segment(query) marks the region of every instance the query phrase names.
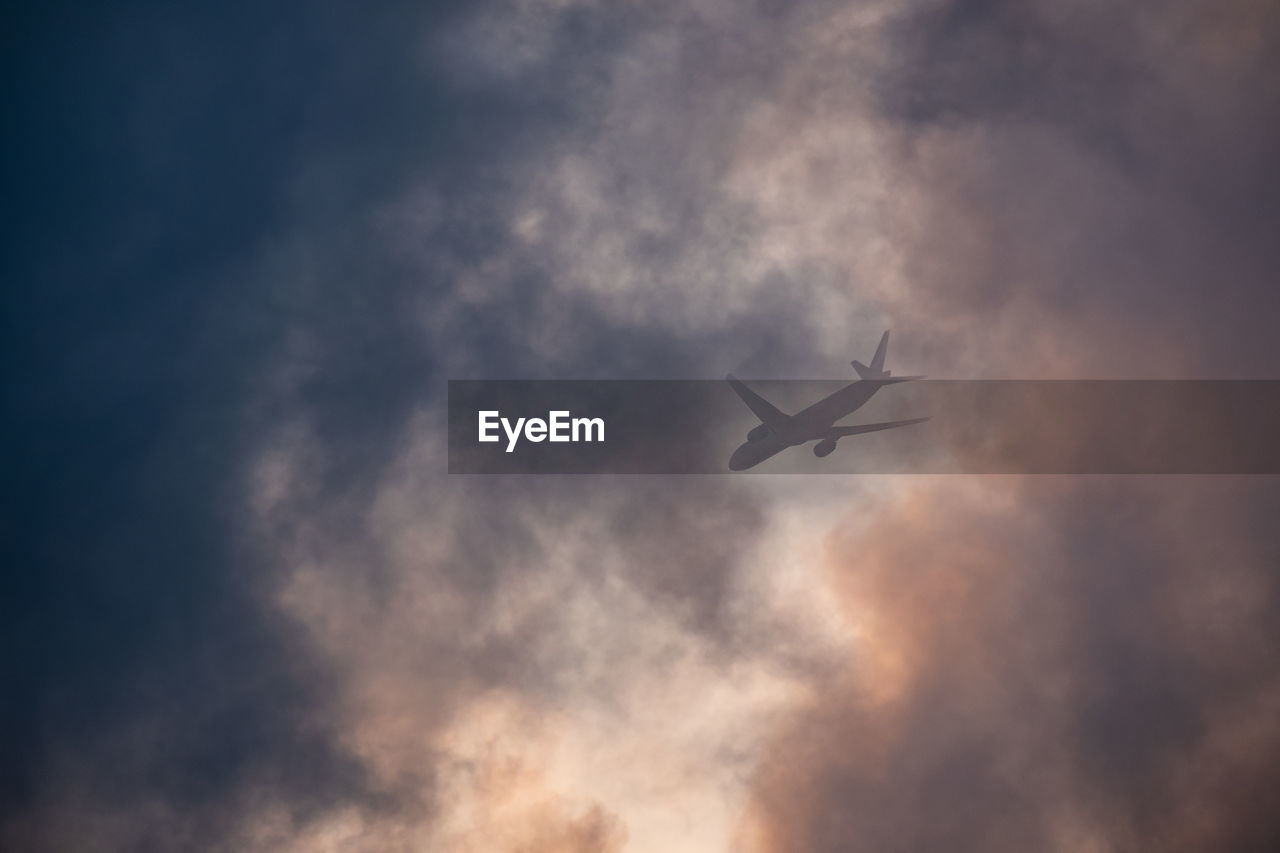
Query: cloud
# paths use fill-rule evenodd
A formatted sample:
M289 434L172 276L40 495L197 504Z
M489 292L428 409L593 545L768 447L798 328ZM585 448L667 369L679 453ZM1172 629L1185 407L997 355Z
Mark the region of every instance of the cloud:
M278 566L275 605L338 679L338 698L324 712L338 743L367 773L369 787L397 805L388 811L376 800L354 810L370 849L380 837L459 851L493 844L523 850L524 830L497 839L491 826L512 824L541 838L544 811L573 816L602 848L621 832L640 848L692 849L719 845L731 826L760 732L822 661L812 628L807 633L741 575L764 525L756 498L745 488L709 481L672 482L542 477L535 482L474 479L440 480L440 438L425 428L411 433L356 524L332 518L349 510L310 498L305 471L316 469L316 448L294 430L260 463L254 537Z
M1274 14L1260 4L730 3L516 3L415 13L154 17L29 61L46 70L75 52L94 73L51 77L50 109L83 103L84 135L36 121L37 149L57 139L13 260L22 281L19 388L28 399L7 536L28 571L5 621L20 710L6 712L5 837L28 847L295 849L848 849L851 845L1087 848L1261 846L1275 831L1257 804L1273 780L1273 492L1267 482L1205 481L461 479L444 476L441 385L447 377L827 376L894 324L896 362L937 377L1261 376L1274 372ZM85 234L84 251L68 261L65 234ZM228 43L245 44L227 81Z
M1263 845L1277 830L1262 793L1272 787L1280 737L1271 723L1280 689L1276 668L1274 546L1263 519L1278 497L1272 484L1252 481L1004 479L1002 488L943 478L921 486L882 507L873 519L832 529L828 572L858 637L847 674L780 731L760 766L748 828L758 850L995 849L1248 849Z

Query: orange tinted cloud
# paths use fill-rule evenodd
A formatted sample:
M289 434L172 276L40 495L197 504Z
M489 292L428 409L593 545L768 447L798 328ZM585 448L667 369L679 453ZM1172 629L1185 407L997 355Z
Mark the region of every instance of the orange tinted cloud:
M1280 680L1276 670L1274 546L1258 535L1266 523L1257 508L1280 497L1273 483L1182 480L995 480L980 489L958 479L929 481L848 532L832 533L830 575L859 639L845 679L821 695L780 733L760 767L749 826L756 850L917 850L1223 849L1255 843L1276 830L1262 801L1277 781L1280 731L1274 724Z

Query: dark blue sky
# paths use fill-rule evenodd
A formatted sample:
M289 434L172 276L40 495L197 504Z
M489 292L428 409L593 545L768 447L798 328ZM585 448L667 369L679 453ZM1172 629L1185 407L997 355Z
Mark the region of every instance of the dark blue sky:
M462 101L412 71L412 35L448 9L419 12L388 6L374 14L333 4L137 4L112 6L41 4L9 12L5 35L3 382L5 391L3 669L3 807L7 815L27 809L64 751L109 768L101 795L127 799L153 789L199 810L210 807L246 773L259 772L322 798L359 786L359 775L327 746L323 731L297 735L296 715L325 694L325 680L278 629L263 622L251 595L263 567L234 542L236 478L256 425L244 406L290 307L276 302L251 263L302 214L343 228L345 212L386 194L410 156L422 169L447 168L493 144L494 109L477 100ZM367 371L430 369L426 353L393 343L395 318L381 312L363 324L336 315L326 324L334 365L308 394L358 401L333 415L333 428L373 441L402 393ZM338 173L322 199L299 199L294 187L303 161L330 163ZM139 744L127 734L139 722L154 726ZM320 303L308 309L341 315L342 305Z

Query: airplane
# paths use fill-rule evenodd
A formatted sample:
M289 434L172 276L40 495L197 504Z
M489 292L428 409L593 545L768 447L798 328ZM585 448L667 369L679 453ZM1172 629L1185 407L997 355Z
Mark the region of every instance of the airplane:
M726 377L729 384L761 423L748 432L746 441L734 451L729 462L729 469L735 471L747 470L790 447L817 440L812 452L819 458L825 457L834 451L839 438L925 422L928 417L843 427L835 423L863 406L881 387L889 384L924 379L923 375L894 377L883 368L890 334L885 331L869 367L856 359L851 362L860 379L794 415L786 415L731 374Z

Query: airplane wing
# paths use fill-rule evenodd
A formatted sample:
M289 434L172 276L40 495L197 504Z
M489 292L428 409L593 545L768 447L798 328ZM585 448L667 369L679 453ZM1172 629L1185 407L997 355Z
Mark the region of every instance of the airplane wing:
M782 412L762 397L751 390L741 381L731 374L726 377L729 384L748 407L764 424L776 431L784 427L790 419L788 415Z
M929 420L929 417L916 418L896 421L850 426L834 426L828 432L828 436L836 438L850 436L920 423Z

